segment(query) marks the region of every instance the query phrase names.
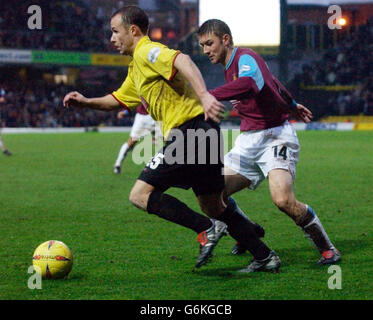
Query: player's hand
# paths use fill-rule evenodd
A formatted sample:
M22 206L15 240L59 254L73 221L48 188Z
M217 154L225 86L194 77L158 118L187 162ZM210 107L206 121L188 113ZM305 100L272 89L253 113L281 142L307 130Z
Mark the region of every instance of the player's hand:
M82 108L86 107L88 99L78 92L74 91L75 92L71 92L66 95L63 100L63 106L67 108L72 107Z
M307 123L311 122L313 118L313 114L312 113L309 109L304 106L300 104L296 104L298 105L294 108L292 108L290 112L292 116L306 123Z
M120 110L117 114L117 119L119 119L119 120L124 118L125 116L125 112L123 109L121 112Z
M220 123L221 119L223 119L224 118L225 106L214 97L214 96L207 92L203 97L201 100L205 115L205 120L206 122L209 118L215 122Z

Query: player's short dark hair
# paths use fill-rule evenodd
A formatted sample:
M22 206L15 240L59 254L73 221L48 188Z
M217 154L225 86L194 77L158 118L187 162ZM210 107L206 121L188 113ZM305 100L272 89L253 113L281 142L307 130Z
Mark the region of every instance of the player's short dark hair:
M147 34L148 33L149 25L149 19L146 13L140 8L136 6L126 6L119 9L112 14L111 18L119 14L121 15L123 24L130 25L134 25L138 26L143 34Z
M229 27L226 23L220 20L216 19L212 19L205 21L200 27L197 32L198 36L200 36L211 33L216 35L218 37L222 39L223 35L228 34L230 37L230 44L233 45L233 39L230 28Z

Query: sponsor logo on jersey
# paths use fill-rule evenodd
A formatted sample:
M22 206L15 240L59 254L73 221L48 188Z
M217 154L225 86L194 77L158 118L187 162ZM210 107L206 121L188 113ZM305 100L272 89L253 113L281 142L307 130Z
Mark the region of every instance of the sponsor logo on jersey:
M242 65L242 67L240 69L239 74L242 74L243 73L251 70L251 67L248 65Z
M159 47L155 47L151 49L148 54L148 60L152 63L154 64L156 62L161 50Z

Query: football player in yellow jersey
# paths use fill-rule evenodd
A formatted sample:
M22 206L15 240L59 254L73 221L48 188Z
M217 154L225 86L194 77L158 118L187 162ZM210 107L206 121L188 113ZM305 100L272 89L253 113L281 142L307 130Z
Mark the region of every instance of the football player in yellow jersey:
M109 111L121 108L134 109L141 103L146 107L147 111L161 126L166 141L164 146L147 164L132 188L129 199L137 207L147 212L195 231L198 235L197 239L200 243L200 252L196 264L197 268L206 263L218 241L226 232L226 227L217 228L214 219L218 219L226 224L230 235L240 243L244 243L257 261L264 261L273 255L271 251L259 238L253 223L241 213L235 202L224 203L222 195L224 188L222 141L218 124L223 117L224 106L210 95L200 72L189 56L150 40L148 36L149 21L145 11L135 6L126 6L117 11L111 16L112 43L122 55L131 55L133 59L129 66L128 75L119 89L103 97L95 98L87 98L77 92L71 92L66 95L63 102L65 107L89 108ZM192 188L202 209L212 220L194 211L178 199L164 192L171 187ZM269 270L278 270L280 263L279 259L270 259L264 269Z

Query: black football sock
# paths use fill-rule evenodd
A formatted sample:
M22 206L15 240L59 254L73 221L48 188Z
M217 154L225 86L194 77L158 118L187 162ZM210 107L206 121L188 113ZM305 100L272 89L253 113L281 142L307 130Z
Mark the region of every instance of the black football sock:
M253 227L256 233L259 237L264 237L264 229L262 226L255 222L250 220L249 218L242 210L238 205L234 199L235 198L229 197L228 200L228 204L231 204L232 208L243 216Z
M187 206L182 202L175 198L167 194L157 191L153 191L149 197L147 208L147 213L154 214L161 218L180 225L195 231L198 234L208 229L213 225L210 219L194 211Z
M255 232L252 223L249 222L246 216L242 215L236 208L233 202L229 201L227 207L224 211L218 218L220 220L226 223L228 227L228 232L237 242L241 244L248 249L253 256L257 260L261 260L266 259L269 255L271 250L261 241Z

